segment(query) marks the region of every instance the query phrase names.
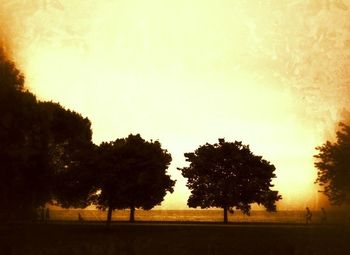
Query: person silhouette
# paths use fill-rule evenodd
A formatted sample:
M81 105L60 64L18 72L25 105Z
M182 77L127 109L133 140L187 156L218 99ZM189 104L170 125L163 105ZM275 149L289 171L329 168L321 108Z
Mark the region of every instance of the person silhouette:
M321 217L321 223L326 223L327 221L327 215L325 210L322 206L321 210L321 214L322 212Z
M309 208L307 206L306 209L306 215L305 213L306 220L306 224L307 224L311 223L312 219L312 214Z
M78 221L80 222L84 221L84 220L80 213L78 213Z
M49 208L46 208L45 220L50 220L50 213Z

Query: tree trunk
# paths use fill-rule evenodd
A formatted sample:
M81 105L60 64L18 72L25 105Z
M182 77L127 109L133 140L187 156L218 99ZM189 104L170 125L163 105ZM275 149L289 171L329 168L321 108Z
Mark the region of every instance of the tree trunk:
M108 207L107 218L106 226L109 228L111 224L112 216L112 211L113 211L111 207Z
M132 206L130 208L130 217L129 221L132 222L136 221L135 220L135 208L136 207Z
M225 205L223 209L224 211L224 219L223 223L226 224L228 223L228 207L226 206Z

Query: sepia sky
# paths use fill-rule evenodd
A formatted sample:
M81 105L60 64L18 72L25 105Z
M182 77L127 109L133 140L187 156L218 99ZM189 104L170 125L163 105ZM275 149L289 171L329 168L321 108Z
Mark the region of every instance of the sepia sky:
M185 186L186 181L175 168L187 165L182 153L192 151L205 142L214 143L223 136L227 141L238 140L250 145L252 151L268 160L276 166L275 188L284 196L278 208L292 209L318 206L319 198L314 182L316 175L312 157L316 152L314 147L331 138L342 111L350 107L350 0L215 0L146 0L84 0L0 0L0 41L26 76L26 86L41 99L60 102L63 106L79 112L92 121L93 139L96 144L126 136L131 133L139 133L147 140L158 139L174 158L169 172L177 182L174 193L166 197L161 208L185 208L189 192Z

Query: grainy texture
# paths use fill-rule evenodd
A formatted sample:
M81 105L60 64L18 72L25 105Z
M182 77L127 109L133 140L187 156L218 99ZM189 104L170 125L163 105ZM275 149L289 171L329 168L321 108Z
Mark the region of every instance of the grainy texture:
M73 224L21 224L2 226L0 240L0 254L13 255L22 255L81 254L88 255L103 254L107 255L112 254L174 254L178 255L187 254L276 254L330 254L334 255L341 254L350 254L350 229L342 225L317 226L268 224L243 224L239 225L201 224L171 224L139 223L133 224L119 223L108 229L98 224L87 224L83 225Z

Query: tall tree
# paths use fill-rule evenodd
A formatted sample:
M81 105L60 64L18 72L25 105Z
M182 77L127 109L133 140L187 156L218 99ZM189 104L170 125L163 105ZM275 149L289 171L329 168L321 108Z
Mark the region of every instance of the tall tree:
M99 146L98 160L97 167L100 192L97 196L95 202L99 208L108 209L107 225L110 225L112 213L114 209L130 208L130 221L133 222L134 218L135 209L140 208L148 210L161 203L167 191L173 192L173 187L175 183L166 172L171 160L171 155L165 150L161 148L161 144L157 141L153 141L149 142L142 139L140 135L130 135L126 138L118 139L113 142L103 143Z
M4 218L30 218L35 216L35 208L48 200L48 193L46 192L50 175L48 171L47 158L46 152L47 146L47 138L45 128L46 121L44 116L42 115L35 96L29 92L24 90L24 80L23 76L16 68L13 62L9 61L0 49L0 178L2 182L0 189L0 201Z
M206 144L201 146L193 152L184 154L190 165L179 169L187 180L187 187L191 190L191 194L188 200L189 207L199 207L203 208L218 207L223 209L224 213L224 223L228 223L228 211L233 212L233 208L240 209L244 213L249 215L252 203L262 204L269 211L275 211L276 207L275 202L282 198L277 192L270 189L273 185L271 183L272 178L276 177L274 173L275 167L260 156L253 155L248 146L236 141L233 143L227 142L223 139L219 139L219 144Z
M5 54L0 49L0 178L2 182L0 186L0 204L3 209L0 213L1 218L13 218L20 219L36 217L36 209L55 198L62 205L83 205L91 186L89 182L82 181L82 172L86 177L87 162L88 148L92 147L91 136L91 129L89 120L74 112L66 110L58 104L39 102L33 94L24 89L24 77L16 68L14 64L6 58Z
M342 123L339 123L339 130L336 134L336 141L333 143L328 141L321 146L315 148L320 152L314 156L316 159L315 166L318 170L318 175L316 181L320 186L324 188L321 192L322 192L327 196L331 203L335 205L350 204L350 127Z
M49 102L42 102L40 105L48 121L48 130L49 134L48 149L49 154L51 171L53 172L52 197L58 204L64 207L85 207L90 204L90 197L95 191L93 171L93 163L95 152L95 147L92 142L92 137L91 124L88 118L84 118L78 113L64 109L60 104Z

